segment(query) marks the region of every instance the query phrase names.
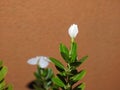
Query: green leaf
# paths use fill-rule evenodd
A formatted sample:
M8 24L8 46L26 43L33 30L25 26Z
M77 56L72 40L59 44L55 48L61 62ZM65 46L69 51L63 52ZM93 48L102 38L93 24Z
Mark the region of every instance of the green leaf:
M6 90L13 90L13 87L10 83L7 87L8 89Z
M53 73L52 69L48 68L47 71L46 81L47 79L51 79L53 77Z
M78 61L72 63L69 65L76 67L80 66L83 62L87 60L88 56L85 56L83 57Z
M60 74L62 77L66 77L67 76L66 71L62 71L64 72L60 72Z
M64 83L65 84L66 84L65 77L63 75L59 74L56 75L60 78L58 79L62 80Z
M67 47L63 44L61 43L59 48L61 55L65 61L69 63L70 62L69 59L69 51Z
M85 88L85 83L81 83L78 87L79 88L82 90L86 89Z
M62 63L54 58L50 57L49 59L58 67L63 70L64 70L65 67L64 66Z
M57 66L55 66L58 71L61 72L66 71L62 69Z
M0 63L0 90L13 90L12 87L12 85L6 85L5 80L4 80L8 70L6 66L3 66L3 62L1 60Z
M4 78L1 82L0 80L0 90L3 90L1 89L5 87L5 83Z
M48 71L47 69L42 69L41 67L40 71L40 75L43 77L45 77L47 75Z
M78 61L82 63L81 64L85 61L87 60L88 56L88 55L83 57Z
M52 77L52 81L57 85L61 87L65 87L65 84L62 82L64 81L62 81L57 77L53 78Z
M79 61L77 61L72 63L69 65L76 67L77 67L82 63Z
M7 73L7 67L3 66L1 70L0 71L0 81L5 78L5 77Z
M75 81L75 82L80 80L85 76L86 72L86 70L82 70L82 71L70 78L71 80Z
M74 42L71 43L71 48L70 52L71 62L72 62L76 61L77 55L77 44Z
M82 83L78 85L72 90L84 90L85 88L85 83Z
M40 78L40 76L38 72L35 72L34 75L36 78Z

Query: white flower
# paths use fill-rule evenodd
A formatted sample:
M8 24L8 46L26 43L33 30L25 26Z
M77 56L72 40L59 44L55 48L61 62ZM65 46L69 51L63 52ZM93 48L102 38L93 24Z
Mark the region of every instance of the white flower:
M68 30L68 32L71 38L73 39L77 36L78 32L78 26L75 24L73 24L73 26L72 24Z
M43 56L38 56L33 58L32 58L27 61L27 63L33 65L37 65L37 64L42 68L46 68L49 64L50 61L47 57Z

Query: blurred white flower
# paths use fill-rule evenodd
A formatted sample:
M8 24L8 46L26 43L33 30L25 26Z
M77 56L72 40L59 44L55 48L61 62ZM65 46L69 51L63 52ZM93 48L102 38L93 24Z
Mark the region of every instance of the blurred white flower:
M73 24L73 26L72 24L68 30L68 32L71 38L73 39L77 36L78 32L78 26L75 24Z
M47 57L43 56L38 56L33 58L32 58L27 61L27 63L33 65L37 65L37 64L42 68L46 68L49 64L50 61Z

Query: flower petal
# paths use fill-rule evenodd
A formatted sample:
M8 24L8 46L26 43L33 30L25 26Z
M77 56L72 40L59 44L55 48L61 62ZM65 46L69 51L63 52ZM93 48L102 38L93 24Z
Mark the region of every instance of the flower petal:
M39 62L40 63L38 63L41 68L46 68L49 64L50 61L47 57L41 56Z
M28 64L35 65L37 64L39 59L37 58L39 57L34 57L36 58L32 58L27 61Z

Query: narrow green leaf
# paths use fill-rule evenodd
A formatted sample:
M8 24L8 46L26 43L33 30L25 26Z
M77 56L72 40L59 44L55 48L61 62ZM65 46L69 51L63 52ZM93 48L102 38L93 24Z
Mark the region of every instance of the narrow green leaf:
M13 90L13 87L10 83L7 87L8 89L6 90Z
M81 83L78 87L79 89L84 90L85 88L85 83Z
M83 57L78 61L82 63L81 64L85 61L87 60L88 56L88 55Z
M0 82L0 90L3 90L1 89L5 87L5 81L3 80L1 81Z
M61 72L66 71L62 69L57 66L55 66L58 71Z
M73 88L75 89L72 90L84 90L85 88L85 83L82 83L80 84Z
M76 67L77 67L82 63L79 61L77 61L72 63L69 65Z
M57 74L57 76L58 76L61 81L62 79L62 83L63 81L65 85L66 83L66 81L64 76L60 74Z
M3 66L1 70L0 71L0 82L3 78L4 80L5 75L6 77L7 71L7 67Z
M71 43L71 48L70 52L71 62L72 62L76 61L77 55L77 44L74 42Z
M67 47L63 44L61 43L59 48L61 55L66 62L69 62L69 51Z
M61 87L65 87L65 84L57 77L53 78L52 77L52 81L57 85Z
M61 56L62 56L65 62L70 63L70 60L68 55L67 55L63 52L61 52Z
M53 76L53 72L51 68L49 68L48 67L47 72L46 80L51 79Z
M69 65L76 67L80 66L83 62L87 60L88 56L85 56L83 57L78 61L72 63Z
M65 67L64 66L62 63L54 58L50 57L49 59L58 67L63 70L64 70Z
M75 81L75 82L80 80L85 76L86 72L86 70L82 70L82 71L78 73L78 74L73 76L72 78L71 76L71 80Z
M67 47L63 44L61 42L60 46L59 50L60 48L60 52L64 52L68 55L69 55L69 51Z

